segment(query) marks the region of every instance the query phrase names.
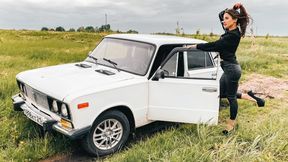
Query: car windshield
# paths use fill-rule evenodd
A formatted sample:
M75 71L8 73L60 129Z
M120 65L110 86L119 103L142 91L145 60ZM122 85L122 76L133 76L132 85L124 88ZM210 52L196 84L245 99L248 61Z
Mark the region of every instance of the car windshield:
M112 61L115 62L118 69L122 70L141 75L145 75L149 67L150 62L152 58L155 48L153 45L146 43L118 39L108 38L104 38L99 44L92 52L93 53L89 54L98 59L97 63L114 68L114 66L110 63L102 59L104 58ZM92 62L93 60L89 57L86 59Z

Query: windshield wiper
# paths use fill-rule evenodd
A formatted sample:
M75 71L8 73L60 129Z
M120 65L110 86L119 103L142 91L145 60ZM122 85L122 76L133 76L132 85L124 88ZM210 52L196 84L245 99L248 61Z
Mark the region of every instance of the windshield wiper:
M95 62L95 64L99 64L97 62L98 59L92 55L90 54L89 53L88 58L89 58L93 59Z
M109 59L103 58L103 60L113 65L115 69L117 69L118 72L120 72L120 71L117 66L117 63L112 61Z

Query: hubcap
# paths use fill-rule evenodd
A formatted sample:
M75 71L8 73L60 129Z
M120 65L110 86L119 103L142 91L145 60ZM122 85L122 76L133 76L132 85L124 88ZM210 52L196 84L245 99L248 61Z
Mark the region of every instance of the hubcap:
M119 143L120 139L122 138L123 132L123 127L121 123L118 120L114 119L107 119L98 124L93 134L93 141L96 147L102 150L107 150L112 148Z

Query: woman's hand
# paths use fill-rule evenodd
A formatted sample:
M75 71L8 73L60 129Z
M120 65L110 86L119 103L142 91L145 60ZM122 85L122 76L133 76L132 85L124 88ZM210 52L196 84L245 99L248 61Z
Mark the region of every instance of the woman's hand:
M186 48L195 49L196 49L196 45L187 45Z
M234 10L235 8L235 10L240 8L242 5L239 1L238 3L235 3L233 7Z

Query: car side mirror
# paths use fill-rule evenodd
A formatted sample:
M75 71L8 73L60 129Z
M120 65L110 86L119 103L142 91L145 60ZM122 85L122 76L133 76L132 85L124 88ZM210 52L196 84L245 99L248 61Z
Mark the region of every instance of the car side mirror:
M160 79L164 79L165 77L165 70L161 69L158 69L156 72L156 73L152 80L157 81Z

